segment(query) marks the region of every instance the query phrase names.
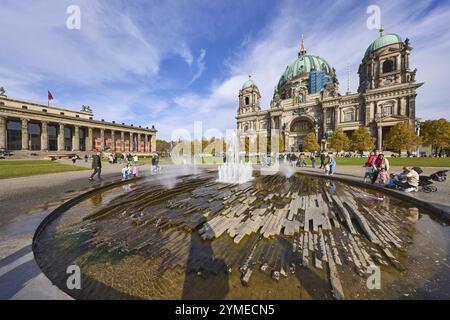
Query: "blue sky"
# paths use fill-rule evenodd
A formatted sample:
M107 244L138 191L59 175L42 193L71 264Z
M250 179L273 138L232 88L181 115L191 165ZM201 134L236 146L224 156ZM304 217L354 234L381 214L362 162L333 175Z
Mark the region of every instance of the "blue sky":
M450 33L447 28L450 17L450 1L412 1L406 0L384 1L296 1L292 0L190 1L53 0L30 1L2 0L0 15L0 85L6 88L8 96L46 103L47 89L53 93L55 105L77 109L83 104L92 106L96 118L145 126L155 125L161 138L170 139L173 130L183 128L192 133L194 121L203 121L203 130L214 128L219 132L209 131L205 135L215 135L235 127L238 91L250 73L262 93L262 109L268 109L273 90L285 68L296 58L301 34L304 34L308 53L321 56L337 70L341 93L346 91L348 65L350 69L351 92L356 92L358 84L358 66L368 45L378 36L377 31L367 29L367 6L374 4L381 8L381 21L387 32L397 33L404 39L408 36L414 49L411 58L411 66L418 69L416 80L426 82L417 95L417 116L425 119L445 117L450 120L450 58ZM75 4L81 8L81 30L66 29L67 6Z

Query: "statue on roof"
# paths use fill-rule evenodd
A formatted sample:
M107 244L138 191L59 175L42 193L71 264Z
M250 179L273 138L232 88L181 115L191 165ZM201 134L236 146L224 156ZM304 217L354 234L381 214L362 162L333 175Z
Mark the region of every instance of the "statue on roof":
M82 105L81 111L84 112L92 113L92 111L91 107L86 105Z
M6 92L4 88L5 87L0 87L0 97L6 97L6 93L5 95Z

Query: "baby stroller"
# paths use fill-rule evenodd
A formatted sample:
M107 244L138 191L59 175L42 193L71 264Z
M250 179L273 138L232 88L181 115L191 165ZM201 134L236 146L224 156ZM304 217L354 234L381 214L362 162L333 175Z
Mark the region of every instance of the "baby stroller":
M446 181L447 173L450 170L440 170L442 171L437 171L437 172L431 175L430 174L430 178L434 181L442 182Z
M433 185L433 182L431 176L420 176L419 179L419 187L421 187L421 190L426 193L435 192L437 191L437 187Z

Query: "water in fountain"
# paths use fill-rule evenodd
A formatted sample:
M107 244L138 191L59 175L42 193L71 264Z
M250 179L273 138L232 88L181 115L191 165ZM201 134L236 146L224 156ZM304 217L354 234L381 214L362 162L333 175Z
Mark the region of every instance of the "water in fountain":
M241 184L252 180L253 167L251 163L244 163L240 160L239 147L239 138L235 132L233 132L226 155L226 162L222 165L219 166L218 171L219 177L217 181L225 183L236 183Z

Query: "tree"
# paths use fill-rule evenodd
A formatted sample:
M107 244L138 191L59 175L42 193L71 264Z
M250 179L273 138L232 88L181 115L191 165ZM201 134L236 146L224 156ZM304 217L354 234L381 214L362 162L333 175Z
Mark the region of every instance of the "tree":
M414 128L412 128L408 122L401 122L392 127L389 132L386 136L384 140L384 147L400 152L399 153L403 150L410 151L417 147L420 142L419 138L416 134Z
M343 130L339 128L333 132L333 134L331 138L331 142L330 147L336 151L337 152L342 151L342 150L346 151L349 149L350 145L350 140L347 135L343 131Z
M303 147L304 151L309 152L319 151L320 150L320 146L317 140L316 134L314 132L310 132L305 138Z
M422 123L421 126L420 136L421 136L423 144L427 146L431 145L433 152L438 153L443 150L450 148L450 122L445 119L440 119L438 120L429 120Z
M350 148L357 151L361 152L374 149L375 143L375 138L371 136L369 130L366 128L360 128L356 130L355 130L352 135L350 141Z
M168 142L164 140L158 139L156 141L156 151L160 154L167 155L170 153L171 149L171 143Z

